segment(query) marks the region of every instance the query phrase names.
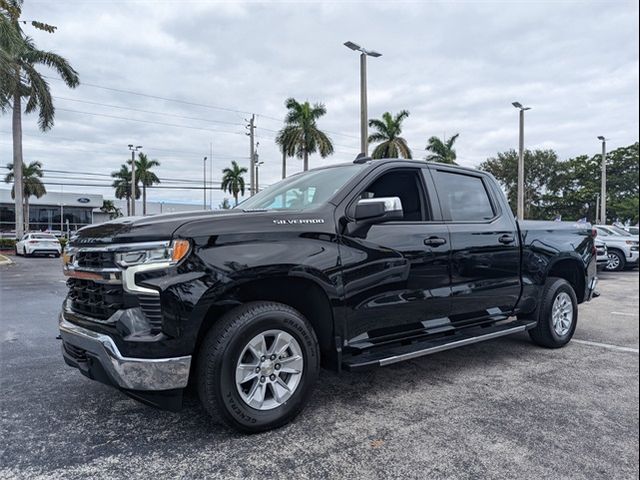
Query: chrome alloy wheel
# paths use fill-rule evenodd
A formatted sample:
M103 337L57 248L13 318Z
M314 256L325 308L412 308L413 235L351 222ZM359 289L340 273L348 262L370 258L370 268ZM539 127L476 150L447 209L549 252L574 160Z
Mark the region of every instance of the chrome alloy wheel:
M620 265L620 259L617 255L612 253L608 253L608 262L606 266L607 271L608 270L616 270Z
M251 407L260 410L270 410L276 408L284 403L293 395L301 380L304 366L304 360L301 347L295 338L288 333L281 330L268 330L254 337L244 348L237 363L235 376L237 389L244 402Z
M554 301L552 309L552 319L554 331L561 337L566 335L570 330L573 320L573 306L571 298L566 292L560 292Z

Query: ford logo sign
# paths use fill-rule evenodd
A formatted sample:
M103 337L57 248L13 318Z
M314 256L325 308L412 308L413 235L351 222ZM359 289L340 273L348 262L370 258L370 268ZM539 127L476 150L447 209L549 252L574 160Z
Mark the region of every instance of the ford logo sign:
M90 199L85 197L82 197L77 199L78 202L84 204L90 203Z

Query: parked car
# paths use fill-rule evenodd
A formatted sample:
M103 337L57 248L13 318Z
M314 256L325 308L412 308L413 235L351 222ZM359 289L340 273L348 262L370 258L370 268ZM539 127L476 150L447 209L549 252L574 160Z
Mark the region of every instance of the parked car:
M599 240L605 242L607 246L609 262L605 268L608 271L620 271L626 268L633 268L638 266L640 257L638 236L637 238L627 232L622 231L618 231L617 227L599 225L594 226L598 232Z
M640 230L638 226L626 226L622 228L627 231L629 233L633 235L638 236L640 232Z
M59 320L64 361L90 378L109 384L144 402L171 409L180 409L183 390L191 379L207 412L218 421L246 432L262 431L288 423L303 407L312 392L321 365L337 371L378 367L527 330L535 344L559 349L571 340L578 321L578 304L591 300L597 282L594 231L588 223L516 221L496 179L482 171L420 161L358 159L353 163L321 168L292 176L264 190L233 209L216 212L197 212L120 219L79 229L66 250L63 264L69 287Z
M602 241L596 238L595 245L596 249L597 265L597 270L600 271L605 269L609 262L608 252L606 244Z
M54 235L47 233L26 233L20 240L16 242L15 249L15 254L27 256L36 255L53 255L59 258L62 250L60 242Z

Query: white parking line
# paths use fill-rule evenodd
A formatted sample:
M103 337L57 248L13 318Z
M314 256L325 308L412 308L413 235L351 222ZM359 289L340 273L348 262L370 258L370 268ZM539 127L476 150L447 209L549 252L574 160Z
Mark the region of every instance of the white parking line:
M586 345L600 347L623 352L636 353L636 354L640 353L640 350L636 348L626 347L614 345L595 342L576 339L571 340L577 343Z
M616 315L626 316L630 316L634 317L639 315L635 313L630 313L613 311L611 314Z

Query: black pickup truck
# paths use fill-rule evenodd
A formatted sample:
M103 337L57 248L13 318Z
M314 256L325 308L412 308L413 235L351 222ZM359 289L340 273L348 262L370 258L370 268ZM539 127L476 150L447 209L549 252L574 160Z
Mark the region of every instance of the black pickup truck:
M217 420L246 432L262 431L288 423L302 408L313 389L320 366L338 371L382 366L527 330L534 343L551 348L561 347L572 339L578 319L578 304L592 299L596 283L595 232L589 224L516 221L495 179L485 172L419 161L358 159L354 162L312 170L285 179L228 211L182 213L140 218L124 218L80 229L63 254L69 290L59 320L64 360L90 378L107 383L148 404L174 410L181 407L183 390L191 385L196 388L204 408Z

